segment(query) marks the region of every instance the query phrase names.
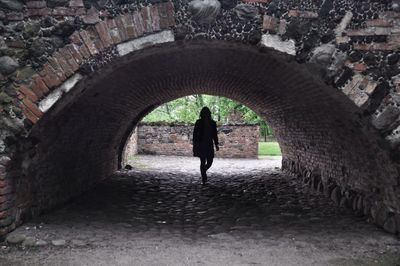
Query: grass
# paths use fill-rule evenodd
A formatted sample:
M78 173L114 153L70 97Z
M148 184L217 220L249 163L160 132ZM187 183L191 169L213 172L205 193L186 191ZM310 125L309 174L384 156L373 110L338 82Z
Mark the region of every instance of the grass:
M261 156L281 156L281 153L279 145L277 142L259 142L258 147L258 155Z

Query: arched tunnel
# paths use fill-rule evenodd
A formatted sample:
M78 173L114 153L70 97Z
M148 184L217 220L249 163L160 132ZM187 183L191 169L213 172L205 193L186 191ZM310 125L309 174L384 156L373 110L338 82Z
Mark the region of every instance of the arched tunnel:
M302 175L304 171L312 172L326 188L333 182L344 190L349 189L383 197L387 196L384 191L396 184L395 171L372 129L368 127L360 112L345 95L324 84L304 67L293 61L290 57L271 50L220 41L198 41L200 42L166 44L124 56L92 75L84 78L35 125L30 135L37 149L25 173L34 180L31 187L20 191L31 191L32 207L38 211L50 208L89 188L93 184L115 172L121 163L121 155L128 136L137 123L151 110L163 103L187 95L203 93L229 97L246 104L265 118L273 128L282 150L284 169Z
M143 265L186 265L196 261L205 265L265 265L265 260L274 265L348 265L367 265L376 258L385 265L398 265L400 218L399 152L400 148L400 102L399 1L349 0L300 1L280 0L232 0L152 1L115 0L109 1L81 0L42 1L0 0L0 241L0 264L10 265L23 259L52 266L58 258L68 259L63 265ZM219 172L211 176L209 186L200 186L198 172L174 172L163 158L152 159L166 169L140 169L134 162L132 171L122 169L123 151L132 131L147 114L164 103L192 94L206 94L230 98L249 107L272 127L282 152L282 169L250 169L251 163L241 173ZM56 246L73 247L68 254L61 248L53 259L48 254ZM193 248L185 242L188 238L200 238ZM160 245L163 255L161 259L152 254ZM173 163L179 166L184 162L177 159Z

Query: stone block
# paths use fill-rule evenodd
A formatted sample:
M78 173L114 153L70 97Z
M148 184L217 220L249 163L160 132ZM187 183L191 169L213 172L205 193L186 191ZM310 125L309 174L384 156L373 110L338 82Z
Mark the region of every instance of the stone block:
M87 14L82 17L84 23L86 24L93 25L99 22L100 20L99 14L98 10L94 7L92 6L87 12Z
M383 229L388 232L394 234L396 234L397 233L399 229L397 227L396 220L394 216L390 216L392 217L387 218L383 225Z

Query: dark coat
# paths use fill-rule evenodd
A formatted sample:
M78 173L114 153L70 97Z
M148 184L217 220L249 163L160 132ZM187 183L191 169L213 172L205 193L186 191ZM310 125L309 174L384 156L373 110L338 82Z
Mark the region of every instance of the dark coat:
M193 152L194 156L199 157L214 157L214 145L218 147L218 140L216 122L212 120L210 122L208 125L201 119L196 121L193 133Z

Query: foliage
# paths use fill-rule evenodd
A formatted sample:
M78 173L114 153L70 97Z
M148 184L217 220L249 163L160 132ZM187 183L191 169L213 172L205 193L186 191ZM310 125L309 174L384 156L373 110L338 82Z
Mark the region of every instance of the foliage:
M234 112L239 112L242 116L244 122L256 123L260 124L260 135L263 136L272 135L272 132L269 126L256 113L246 106L240 103L224 97L208 95L189 95L164 104L154 110L143 119L143 121L150 122L156 122L160 121L171 122L180 122L193 123L198 119L200 111L204 106L208 106L212 113L214 121L215 120L222 124L225 123L230 122L230 115Z

